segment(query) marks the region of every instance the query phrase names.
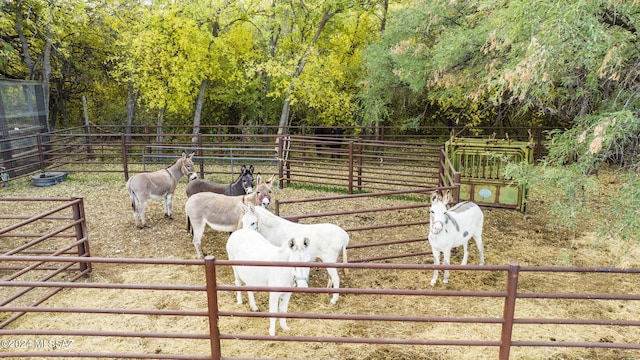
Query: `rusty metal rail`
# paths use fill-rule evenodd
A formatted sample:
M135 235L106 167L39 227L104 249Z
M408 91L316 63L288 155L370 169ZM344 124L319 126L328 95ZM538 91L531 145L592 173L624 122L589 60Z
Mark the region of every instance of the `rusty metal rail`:
M35 256L0 256L0 262L20 261L47 262L55 261L68 262L87 261L94 264L156 266L194 267L203 269L206 274L205 284L199 285L168 284L165 280L154 284L129 284L86 282L39 282L6 280L0 281L0 287L39 287L64 288L68 291L83 289L118 292L126 298L126 291L150 291L171 293L178 298L184 298L184 293L207 294L207 309L157 309L151 304L141 304L135 308L106 308L48 306L13 306L7 303L1 307L4 313L19 312L31 314L70 314L77 313L100 316L122 316L135 315L155 317L178 317L205 318L208 323L208 333L166 331L143 332L133 330L107 331L64 328L57 330L44 330L36 328L5 327L0 330L0 340L8 346L17 339L30 339L44 336L61 339L75 339L78 349L60 347L54 350L40 349L11 349L0 353L0 358L46 357L89 358L225 359L225 342L253 341L318 343L401 345L496 348L496 358L509 359L511 347L580 347L640 351L640 346L637 342L563 341L565 332L559 329L553 340L543 341L523 337L523 332L514 340L513 331L519 327L535 325L592 326L596 335L605 328L624 327L638 331L640 321L636 319L593 319L557 317L555 308L549 304L542 318L525 318L516 316L519 302L532 298L562 301L582 300L597 302L640 302L640 294L597 293L529 292L520 288L520 282L528 276L543 273L559 275L576 272L591 276L632 276L635 280L640 274L640 269L545 267L520 266L516 264L479 266L406 264L343 263L312 263L313 268L333 267L350 269L350 275L355 271L377 271L407 273L443 269L471 272L497 272L506 276L505 286L501 289L440 290L385 287L372 288L352 287L338 289L243 287L228 285L229 279L221 280L217 274L220 269L234 265L268 266L301 265L306 263L276 263L217 260L211 257L204 260L116 259L110 258L62 258ZM481 337L462 340L450 338L425 339L420 337L400 336L392 332L374 337L312 334L307 332L304 336L260 335L243 332L239 329L229 332L220 332L219 322L226 318L263 318L283 316L275 313L224 310L225 304L218 303L221 294L241 290L263 291L276 290L319 295L337 292L345 296L369 296L378 304L384 304L390 296L410 296L422 299L442 297L479 298L502 305L502 316L475 315L472 311L462 317L421 314L407 315L393 313L388 310L381 312L354 312L344 306L331 313L303 312L287 313L285 317L302 321L339 321L352 323L395 322L422 324L466 324L470 326L498 326L501 330L492 338ZM118 339L139 338L210 342L210 353L170 354L171 347L164 349L150 348L148 353L109 352L105 349L89 350L82 348L80 340L93 337L110 338L116 343Z

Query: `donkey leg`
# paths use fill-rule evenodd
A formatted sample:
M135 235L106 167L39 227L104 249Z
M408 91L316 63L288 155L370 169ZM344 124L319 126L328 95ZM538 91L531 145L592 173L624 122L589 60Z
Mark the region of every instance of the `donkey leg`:
M279 292L270 292L269 295L269 312L273 313L277 313L278 305L281 293ZM270 324L269 329L269 335L271 336L275 336L276 332L276 318L274 317L270 317L269 320Z
M282 293L279 297L280 301L279 302L279 313L284 314L288 312L288 307L289 303L292 293L288 292L290 293ZM280 327L284 330L288 330L290 329L287 324L287 320L285 317L281 317L283 318L280 318Z
M451 248L450 248L443 250L443 264L446 265L450 265L450 262ZM449 274L450 276L449 270L444 270L443 283L444 284L448 284L449 278Z
M432 250L432 251L434 259L434 265L440 265L440 251L433 249ZM438 277L438 269L434 269L433 276L430 284L433 286L436 284Z
M173 194L167 194L164 198L164 204L165 216L166 218L173 219L172 214L172 209L171 211L172 204L172 200Z
M192 241L197 253L198 257L200 258L204 258L204 254L202 250L201 242L204 232L205 228L205 224L204 223L196 222L191 221L192 228L193 234L193 239Z
M247 293L251 310L255 312L259 311L259 309L256 303L253 291L247 291Z
M142 200L144 201L141 201L137 209L138 215L140 219L140 223L139 228L145 228L149 226L146 223L145 215L145 211L147 204L147 200Z
M340 278L338 274L338 272L336 268L327 268L327 271L329 275L329 281L327 287L331 286L331 285L336 289L340 287ZM340 294L336 293L335 292L332 296L331 302L332 304L336 304L338 300Z
M235 285L238 286L242 286L242 282L239 277L237 273L237 271L234 266L233 269L235 281ZM237 296L237 304L243 304L242 295L241 296L241 291L237 291L236 298Z
M136 200L132 199L132 212L134 220L135 226L138 227L138 210L139 206L136 202Z
M467 243L463 243L463 259L461 264L463 265L467 265L468 261L468 254L469 256L468 247L468 241Z
M483 243L482 236L481 234L476 234L478 235L474 236L474 240L478 249L479 255L479 263L480 265L484 265L484 247Z

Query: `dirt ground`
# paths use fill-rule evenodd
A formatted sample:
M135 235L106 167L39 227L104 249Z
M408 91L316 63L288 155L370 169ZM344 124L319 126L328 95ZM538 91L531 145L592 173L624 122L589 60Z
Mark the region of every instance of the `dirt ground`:
M163 219L161 201L151 201L146 213L150 228L135 229L124 181L116 177L70 174L67 181L51 187L37 188L25 183L0 190L3 197L65 197L76 195L84 197L92 256L173 259L195 259L196 255L186 228L184 205L186 200L184 179L179 185L173 201L174 220ZM626 244L596 235L596 218L583 220L578 229L570 230L551 227L547 206L550 194L531 188L527 214L509 210L485 208L484 238L486 264L505 265L514 261L522 265L625 267L640 267L640 252L637 244ZM239 342L224 341L222 356L311 359L495 359L498 348L394 345L355 345L324 343ZM495 299L438 297L421 298L360 295L342 295L337 305L329 304L329 295L293 294L289 312L300 312L442 316L501 317L503 303ZM300 319L289 319L290 335L441 339L498 340L500 325L394 322L315 321ZM25 316L10 326L28 329L132 329L151 332L169 328L176 332L206 333L208 329L203 319L130 316L106 317L87 321L86 315L37 314ZM90 307L134 307L144 304L160 309L206 309L206 298L190 293L162 294L125 294L87 289L63 291L47 302L47 306ZM530 299L518 302L516 316L530 318L539 317L637 319L640 307L637 302L601 302L590 300L557 301ZM575 274L561 277L550 274L534 274L521 277L519 291L615 293L639 294L637 276L607 274L598 276ZM123 283L162 283L202 285L205 277L200 269L133 265L115 266L96 264L88 281ZM640 343L640 329L617 327L599 327L596 334L590 326L521 325L514 328L514 339ZM342 278L344 287L414 289L430 289L431 272L413 271L354 270ZM208 352L208 342L172 341L170 346L162 339L136 339L116 343L111 339L82 339L73 351L148 351L180 353ZM640 359L640 352L604 349L513 347L511 359ZM449 285L437 284L435 288L453 290L504 290L505 274L454 271ZM428 216L428 207L398 211L391 215L387 213L324 219L347 228L376 224L421 220ZM412 203L408 200L355 200L335 205L315 203L287 206L282 216L349 208L394 206ZM426 226L352 233L351 245L393 238L413 238L427 233ZM238 332L266 335L268 326L265 319L241 318L222 318L220 324L222 333ZM204 252L226 259L224 248L227 235L207 229L203 242ZM296 199L330 195L319 191L284 189L273 192L273 198ZM611 197L620 185L612 171L599 174L602 194ZM246 311L249 305L236 305L234 293L220 293L219 304L224 311ZM325 287L327 279L324 269L313 269L310 287ZM428 242L387 248L394 251L418 252L428 250ZM383 248L350 251L350 259L379 255L387 250ZM433 263L430 256L417 256L397 260L406 263ZM477 249L471 243L469 264L478 264ZM231 271L219 272L220 282L232 283ZM257 294L259 307L267 309L266 294ZM10 205L0 202L0 211L7 213L17 212ZM37 208L18 209L21 214L37 214ZM461 263L461 250L452 257L452 263Z

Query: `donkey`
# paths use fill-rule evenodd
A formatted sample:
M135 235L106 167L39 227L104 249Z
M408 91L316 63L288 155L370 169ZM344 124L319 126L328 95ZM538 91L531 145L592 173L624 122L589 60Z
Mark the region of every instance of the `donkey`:
M229 260L258 261L285 262L310 262L309 238L292 238L283 242L280 247L273 245L255 230L244 228L235 231L229 236L226 247ZM308 287L309 267L245 266L234 265L233 269L235 280L235 285L240 286L244 284L248 286L286 287ZM286 313L292 292L272 291L269 294L269 313ZM247 291L250 305L252 311L259 311L252 291ZM272 317L270 321L269 334L273 337L276 333L276 318ZM284 330L289 330L285 317L280 317L280 327ZM243 304L242 296L240 291L237 291L237 304Z
M257 227L258 231L270 242L275 245L280 246L283 239L287 239L293 237L305 237L311 240L309 251L312 262L318 258L325 262L337 262L341 252L342 254L342 261L346 263L347 259L346 247L349 242L349 236L347 232L339 226L330 223L312 224L301 224L292 222L274 214L266 209L258 207L255 211L258 220ZM336 268L327 268L329 279L327 287L339 288L340 284L340 278ZM339 296L338 292L332 295L331 303L336 304Z
M431 246L435 265L440 265L440 253L444 253L444 264L449 266L450 262L451 248L462 245L464 250L462 265L466 265L468 260L468 240L473 237L479 252L479 261L480 265L484 265L484 248L482 239L482 235L484 216L482 211L479 206L472 202L466 201L460 203L447 210L447 205L451 198L450 192L448 190L444 197L440 197L438 193L434 192L431 197L430 220L430 229L428 239ZM439 270L435 269L431 283L432 287L437 282ZM449 270L444 270L443 284L447 284L449 279Z
M205 179L198 179L189 183L185 190L188 198L195 193L204 192L212 192L231 196L235 196L249 194L253 191L253 178L254 166L252 165L248 168L244 165L242 165L240 174L234 182L230 184L221 184L212 182Z
M197 193L188 198L185 207L185 212L187 216L187 230L193 232L193 243L197 253L200 258L204 258L201 242L207 224L213 229L219 231L232 232L239 228L240 221L246 211L238 204L252 204L256 206L268 207L270 203L271 183L275 176L274 174L269 181L259 183L254 192L248 195L230 196L209 192L205 192ZM257 181L261 181L260 176Z
M171 208L173 194L178 183L183 176L187 176L191 180L195 180L197 177L192 159L194 152L189 155L183 152L181 158L178 158L172 165L165 169L147 173L141 173L130 177L126 184L126 188L131 198L131 202L133 210L133 215L135 223L138 228L148 227L146 223L144 212L149 199L163 199L165 217L173 219ZM138 218L140 218L140 224L138 224Z

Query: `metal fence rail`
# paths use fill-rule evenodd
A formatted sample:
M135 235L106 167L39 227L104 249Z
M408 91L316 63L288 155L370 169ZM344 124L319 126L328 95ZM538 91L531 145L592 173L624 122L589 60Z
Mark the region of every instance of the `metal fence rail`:
M625 276L637 281L640 269L545 267L520 266L516 264L484 266L350 263L313 263L311 267L347 267L351 274L356 271L399 272L411 277L412 272L445 269L469 272L496 272L505 277L505 287L492 289L441 290L388 287L351 287L342 289L241 287L226 285L230 280L221 280L218 274L220 269L234 265L269 266L300 266L304 263L272 263L217 260L211 257L201 260L120 259L106 258L62 258L35 256L0 256L0 262L24 261L43 262L59 261L68 262L89 261L98 270L98 264L177 267L191 266L202 268L206 275L206 283L199 285L170 284L167 280L159 279L153 284L126 284L91 282L60 282L0 281L0 287L41 287L64 288L70 291L89 288L104 292L118 292L124 299L128 291L170 292L178 298L183 298L185 292L207 295L207 308L191 310L157 309L151 302L140 304L135 308L92 308L89 304L85 307L27 306L3 305L2 312L24 312L30 315L79 313L98 316L119 316L140 315L152 317L166 317L207 318L208 330L200 333L168 331L143 332L132 330L90 330L61 328L57 330L6 327L0 330L0 340L9 347L11 340L41 336L55 337L77 345L51 350L36 348L0 352L1 358L51 357L80 358L102 357L117 358L192 359L232 359L225 356L226 342L258 341L298 343L385 344L401 345L482 347L495 348L497 359L509 359L512 347L573 347L629 350L625 353L639 355L640 345L634 340L640 330L640 321L634 319L562 317L553 304L549 304L539 318L526 318L517 315L518 303L534 298L570 303L576 299L597 302L611 302L617 306L622 303L629 307L640 300L640 294L598 293L565 293L550 282L546 292L531 292L520 288L520 283L532 280L539 273L561 278L569 273L579 272L587 276L597 276L609 279ZM372 337L339 334L323 335L306 332L304 336L272 336L247 333L238 328L232 332L221 332L217 323L227 318L264 318L266 334L267 318L283 316L275 313L225 310L226 304L219 304L221 294L241 290L265 291L280 290L298 293L325 295L335 292L345 295L369 296L377 305L384 305L392 296L409 296L423 299L440 297L481 298L502 308L502 314L495 316L477 315L471 309L463 316L454 316L421 314L407 315L393 313L392 307L376 306L375 309L386 309L381 313L377 311L354 312L350 309L341 307L330 313L319 313L313 310L286 314L286 318L300 320L300 327L304 321L325 322L346 321L350 323L395 322L422 324L465 324L469 326L496 326L500 329L493 337L481 336L468 339L442 338L425 339L420 337L402 336L392 332ZM112 339L143 338L168 339L210 343L210 353L171 353L171 342L164 348L151 347L147 352L134 353L82 348L80 339L102 337ZM542 341L526 337L526 326L551 324L561 326L549 341ZM613 327L623 327L634 333L628 342L598 341L597 335ZM574 325L591 327L596 340L569 341L564 327ZM251 355L240 355L247 359Z
M3 226L0 230L1 247L0 251L3 256L20 255L51 255L55 261L0 262L0 273L3 281L35 280L39 282L56 280L75 281L91 271L90 263L83 259L89 256L89 240L87 232L83 201L81 197L46 199L20 198L0 198L4 202L11 202L18 209L26 203L36 201L46 201L52 203L53 209L37 215L18 215L4 214L0 215L0 222ZM63 288L60 287L39 291L37 286L25 286L8 293L7 288L0 289L0 305L5 306L17 302L31 306L36 306L49 299ZM0 322L0 328L7 326L25 313L17 312ZM63 257L80 256L75 262L59 262Z
M384 142L353 138L330 139L313 136L280 136L257 134L173 134L123 134L97 133L93 131L77 132L71 130L32 135L37 141L37 152L22 160L36 164L40 171L56 170L70 173L105 173L122 174L125 181L133 174L150 170L149 162L158 167L169 166L173 156L178 156L184 151L197 153L195 157L201 178L210 175L218 182L222 176L229 176L235 161L256 162L257 170L265 175L278 174L281 186L292 184L346 189L347 193L389 191L440 186L454 180L442 145L424 140L420 142ZM5 172L10 175L9 183L33 173L15 176L17 169L7 168Z

